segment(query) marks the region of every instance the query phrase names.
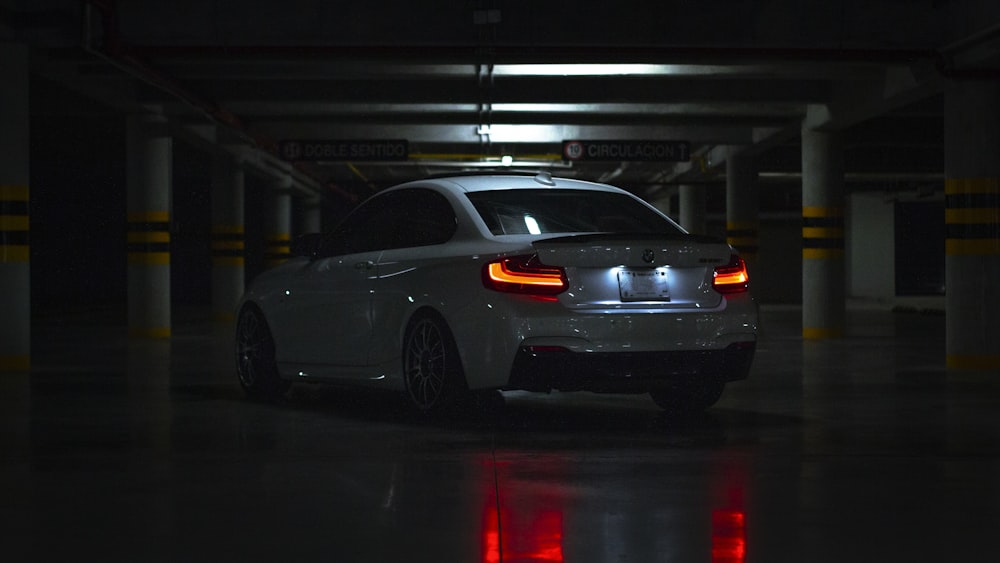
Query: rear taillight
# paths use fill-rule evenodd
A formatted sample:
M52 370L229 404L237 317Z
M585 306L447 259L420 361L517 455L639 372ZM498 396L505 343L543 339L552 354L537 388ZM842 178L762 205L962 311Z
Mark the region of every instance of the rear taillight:
M509 292L536 295L556 295L566 290L568 286L565 272L562 268L544 265L539 260L537 255L521 255L494 260L484 265L482 272L483 284L489 289L504 292Z
M734 254L731 258L730 262L725 266L716 267L714 272L713 287L718 293L728 294L744 292L748 290L748 286L749 278L745 262L742 258Z

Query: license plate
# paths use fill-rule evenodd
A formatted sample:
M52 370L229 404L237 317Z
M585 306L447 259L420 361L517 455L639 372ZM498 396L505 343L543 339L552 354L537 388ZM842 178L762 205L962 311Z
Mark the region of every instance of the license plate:
M667 270L663 269L654 270L622 270L618 274L621 301L670 301Z

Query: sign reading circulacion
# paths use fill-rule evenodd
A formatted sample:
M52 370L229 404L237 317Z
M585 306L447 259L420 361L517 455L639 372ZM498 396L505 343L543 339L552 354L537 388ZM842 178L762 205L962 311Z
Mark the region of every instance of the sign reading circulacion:
M563 159L570 161L652 161L683 162L690 160L690 143L686 141L624 141L602 140L563 140Z
M408 159L408 140L284 140L279 143L280 156L284 159L290 161L395 161Z

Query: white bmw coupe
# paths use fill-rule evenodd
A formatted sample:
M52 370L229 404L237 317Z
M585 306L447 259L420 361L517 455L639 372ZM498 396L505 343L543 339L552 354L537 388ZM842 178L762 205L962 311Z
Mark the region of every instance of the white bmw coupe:
M414 181L385 190L368 199L330 233L302 235L292 243L293 258L255 279L239 303L236 330L237 373L242 386L252 397L281 397L293 382L349 383L403 391L420 410L435 410L470 390L587 391L621 393L649 393L659 406L674 413L704 411L719 399L727 382L748 377L757 338L757 305L750 294L747 267L732 247L717 239L692 235L638 197L608 185L541 175L470 175Z

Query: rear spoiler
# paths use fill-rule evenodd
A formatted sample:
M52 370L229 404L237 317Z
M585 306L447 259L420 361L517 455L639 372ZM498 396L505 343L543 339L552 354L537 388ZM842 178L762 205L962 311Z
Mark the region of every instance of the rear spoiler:
M688 242L708 244L727 244L725 240L718 237L680 233L665 233L661 234L653 233L602 232L571 235L564 235L551 238L537 239L533 243L559 244L564 243L586 243L606 241L638 241L654 243L659 242Z

